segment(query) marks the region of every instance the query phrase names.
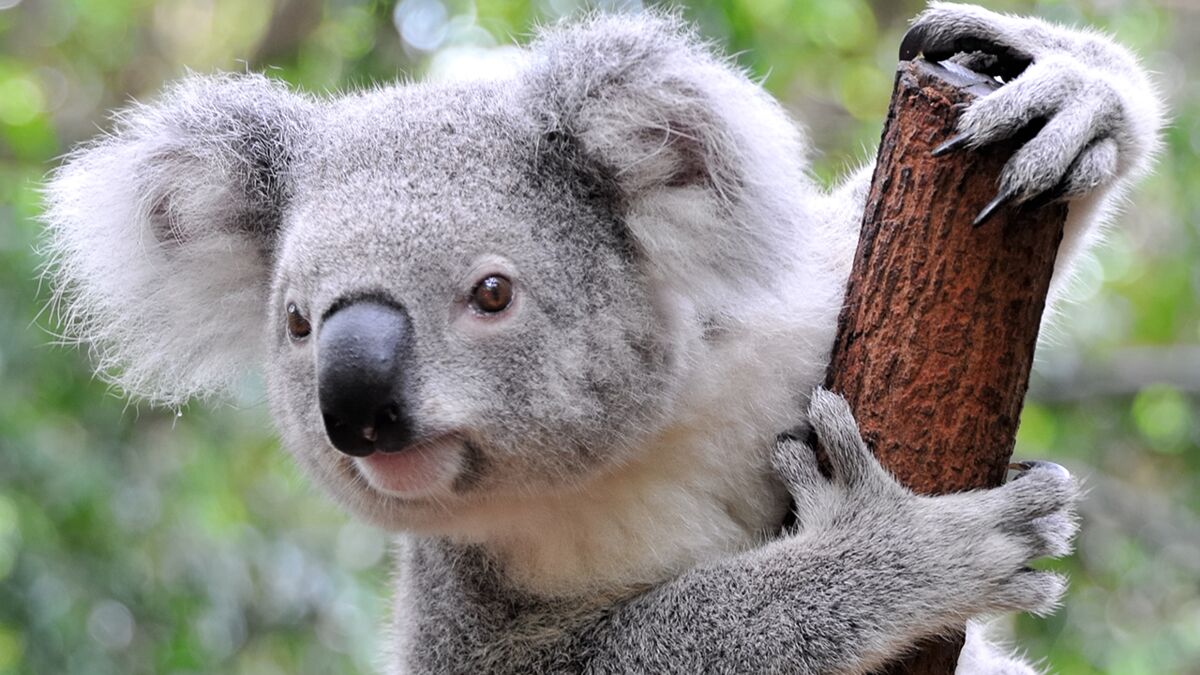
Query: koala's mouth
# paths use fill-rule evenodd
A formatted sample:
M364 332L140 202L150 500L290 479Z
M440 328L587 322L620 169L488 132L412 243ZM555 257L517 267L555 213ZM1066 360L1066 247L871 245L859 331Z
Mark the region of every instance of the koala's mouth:
M454 432L439 434L420 440L394 452L375 452L364 457L354 458L354 464L372 488L388 495L411 499L434 496L451 491L455 480L461 472L465 454L465 444L461 435Z

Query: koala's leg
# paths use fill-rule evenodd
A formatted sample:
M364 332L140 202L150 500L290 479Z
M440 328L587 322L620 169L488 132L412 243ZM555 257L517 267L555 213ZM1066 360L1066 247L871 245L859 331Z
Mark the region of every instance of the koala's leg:
M986 634L987 626L977 621L972 621L967 624L965 644L961 652L956 671L957 675L1041 675L1039 671L1022 659L1003 647L989 641Z
M1042 462L1002 488L937 497L918 497L900 485L880 466L862 440L848 407L840 397L818 390L812 400L809 417L834 467L832 480L819 473L813 451L799 441L780 442L775 461L796 502L799 532L728 560L699 567L618 607L582 637L579 651L587 653L594 672L751 672L862 673L884 664L920 638L952 629L978 614L1019 610L1047 613L1054 607L1065 585L1059 576L1027 567L1032 558L1067 554L1075 528L1072 508L1078 492L1074 480L1060 467Z

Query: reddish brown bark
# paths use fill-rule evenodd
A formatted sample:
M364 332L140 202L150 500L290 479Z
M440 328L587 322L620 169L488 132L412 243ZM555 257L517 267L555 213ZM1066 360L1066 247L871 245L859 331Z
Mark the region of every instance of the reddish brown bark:
M867 441L885 466L917 492L933 494L1001 484L1012 451L1041 318L1066 214L1065 205L1001 208L978 229L971 222L996 193L1001 169L1015 148L1015 142L934 158L930 151L952 136L961 105L997 86L995 82L919 61L901 63L881 145L826 385L847 398ZM962 637L926 644L888 673L953 673Z

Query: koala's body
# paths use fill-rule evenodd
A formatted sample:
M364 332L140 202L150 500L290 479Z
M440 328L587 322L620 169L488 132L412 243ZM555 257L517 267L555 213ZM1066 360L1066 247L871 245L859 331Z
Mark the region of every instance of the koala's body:
M225 388L245 370L265 366L273 412L287 448L331 495L355 514L402 535L388 668L400 672L864 672L903 652L912 642L992 611L1049 611L1062 591L1059 577L1026 569L1029 559L1068 551L1075 489L1070 476L1044 465L998 490L936 498L918 498L897 485L871 458L841 400L814 389L823 377L857 233L869 170L828 194L808 178L803 136L776 103L744 75L713 55L674 18L598 17L545 31L511 79L394 86L324 100L298 95L259 75L191 77L171 87L159 102L124 112L112 134L72 155L49 185L47 219L66 319L127 391L169 405ZM1152 155L1161 117L1156 96L1132 56L1102 37L968 7L936 5L917 20L926 52L953 53L960 44L1026 59L1024 73L966 111L962 129L976 146L1011 135L1036 117L1048 122L1008 166L1002 189L1025 199L1055 189L1071 203L1063 260L1080 248ZM1025 672L1025 665L995 656L972 634L960 672ZM807 447L780 434L807 423L821 436L833 460L834 478L820 477ZM778 534L790 502L796 503L798 531Z

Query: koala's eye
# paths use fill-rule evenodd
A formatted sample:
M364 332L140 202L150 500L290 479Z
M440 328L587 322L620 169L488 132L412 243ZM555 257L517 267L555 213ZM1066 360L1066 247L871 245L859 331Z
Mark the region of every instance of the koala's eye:
M512 282L506 277L498 275L493 275L485 278L478 283L472 291L471 300L472 305L479 311L486 314L498 313L509 307L513 298Z
M309 336L311 332L311 324L303 315L295 303L288 303L286 309L287 330L290 337L294 340L301 340Z

